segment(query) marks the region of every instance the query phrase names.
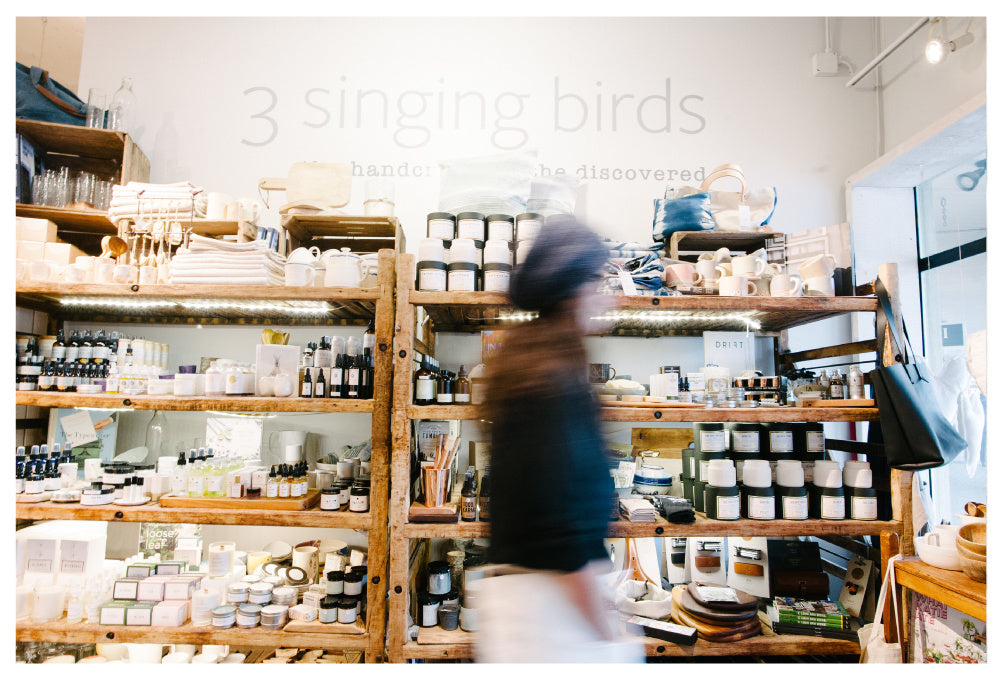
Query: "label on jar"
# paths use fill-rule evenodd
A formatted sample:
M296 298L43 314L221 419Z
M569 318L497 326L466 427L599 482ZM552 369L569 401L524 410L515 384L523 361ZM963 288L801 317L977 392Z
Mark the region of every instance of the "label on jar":
M821 496L820 515L822 519L841 520L845 518L845 502L843 496Z
M716 509L717 519L722 520L735 520L739 518L740 508L740 502L738 494L737 496L720 496L716 498Z
M290 496L290 483L286 481L278 482L278 498L286 498Z
M417 379L415 391L415 399L419 401L429 401L435 399L435 381L431 378L425 379Z
M454 396L454 403L470 403L470 393L455 393Z
M509 291L510 271L490 270L484 272L484 291L501 292Z
M470 270L457 270L448 272L448 291L475 291L476 271Z
M479 219L463 219L458 221L458 238L465 238L475 240L485 240L484 226L484 221Z
M821 454L825 452L825 435L823 431L806 431L806 444L807 452L811 454Z
M436 397L436 401L441 404L451 404L453 401L453 394L449 393L445 393L439 392Z
M830 399L844 399L844 390L842 384L830 384Z
M759 452L759 432L755 431L744 431L732 430L732 439L734 451L755 453Z
M494 221L489 223L489 238L492 240L500 240L511 241L513 238L513 225L511 222L503 221Z
M517 222L518 233L518 240L530 240L535 238L540 228L540 221L533 219L526 219Z
M808 517L808 502L806 497L784 496L782 500L783 516L785 519L804 520Z
M701 431L700 444L700 450L703 452L725 451L726 447L725 431L721 430L717 431Z
M450 240L454 239L455 222L445 219L432 219L427 222L428 234L428 238L432 238L444 240Z
M357 512L363 512L368 510L368 495L350 495L349 510Z
M66 345L58 346L53 345L51 352L51 356L52 360L57 361L61 361L65 359L66 355Z
M772 453L791 453L793 450L793 435L792 431L770 431L770 449Z
M93 355L93 347L85 345L79 345L78 351L77 360L82 361L88 361L92 359Z
M199 475L190 475L188 481L188 490L189 496L203 496L205 487L204 481L204 477Z
M320 508L323 510L338 510L340 507L340 497L339 492L329 493L324 492L321 496Z
M333 367L330 372L330 382L331 390L339 390L339 388L333 388L334 386L338 387L342 384L343 372L342 368Z
M852 518L858 520L877 520L877 501L875 497L852 497L851 506L852 504Z
M446 291L447 272L443 270L430 268L427 268L419 270L418 289L424 291Z
M749 518L760 520L773 520L775 517L775 504L773 496L760 496L748 495L747 512Z
M108 360L110 355L110 349L106 346L94 346L92 350L92 359L96 362L104 362Z

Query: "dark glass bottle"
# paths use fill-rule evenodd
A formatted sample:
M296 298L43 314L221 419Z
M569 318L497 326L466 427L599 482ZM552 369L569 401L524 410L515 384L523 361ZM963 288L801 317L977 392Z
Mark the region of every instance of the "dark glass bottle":
M99 330L97 336L93 342L92 361L96 364L103 364L107 362L109 358L110 350L108 346L108 342L105 336L104 330Z
M489 485L489 467L487 467L484 472L479 493L479 520L488 522L490 518Z
M333 398L339 398L343 396L342 390L343 380L343 354L337 354L334 358L330 373L330 380L328 386L328 397Z
M326 398L326 383L324 375L324 368L317 368L317 377L314 383L312 395L313 398Z
M307 398L312 397L312 385L311 368L305 367L301 390L301 396Z
M433 405L436 401L437 382L434 374L430 369L426 356L422 357L420 367L414 375L414 403L418 405Z
M475 521L477 517L477 506L476 483L474 473L470 475L467 472L461 493L461 520L467 522Z
M66 355L66 345L63 328L57 331L57 336L52 348L52 360L56 362L64 362Z
M359 398L361 358L358 354L354 356L348 356L348 364L345 370L347 374L347 397L353 399Z
M83 338L80 340L78 350L78 362L83 363L89 363L93 357L93 352L94 344L90 329L84 331Z
M80 341L79 331L74 329L66 346L65 357L65 362L69 363L74 362L78 359L79 355Z
M460 367L454 387L454 394L453 398L455 404L469 404L471 399L471 386L465 370L464 365L460 365Z

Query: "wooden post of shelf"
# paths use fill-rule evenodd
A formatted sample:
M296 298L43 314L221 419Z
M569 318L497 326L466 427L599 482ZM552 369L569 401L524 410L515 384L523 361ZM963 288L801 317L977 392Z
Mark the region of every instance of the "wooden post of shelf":
M389 566L389 597L386 648L390 662L402 662L402 647L407 639L406 614L408 594L408 540L402 535L409 507L410 476L411 423L407 413L411 400L412 360L414 345L414 308L409 300L415 277L415 261L413 255L400 253L397 266L393 407L392 429L391 492L389 508L390 527Z
M372 413L371 484L370 508L372 521L369 533L369 579L367 587L367 628L369 640L364 660L369 663L377 661L383 657L385 635L386 611L388 528L387 523L391 429L392 359L395 277L395 250L379 250L377 278L379 293L375 311L375 328L373 400L375 404Z

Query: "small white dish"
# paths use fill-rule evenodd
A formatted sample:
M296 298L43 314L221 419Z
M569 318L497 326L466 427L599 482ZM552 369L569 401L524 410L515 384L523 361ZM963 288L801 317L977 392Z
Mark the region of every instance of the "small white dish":
M145 504L152 500L149 495L144 495L144 499L140 501L127 501L123 499L118 499L111 502L117 505L128 506L137 506Z
M914 543L917 555L923 562L931 566L947 570L960 571L962 568L960 563L957 549L938 546L928 543L925 536L914 537Z
M287 558L291 555L292 549L291 545L285 542L277 540L265 545L262 550L271 553L272 561L279 561Z

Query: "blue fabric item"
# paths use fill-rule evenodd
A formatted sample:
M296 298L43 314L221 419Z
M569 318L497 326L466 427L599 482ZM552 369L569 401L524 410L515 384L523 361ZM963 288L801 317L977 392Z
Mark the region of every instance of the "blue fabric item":
M777 190L778 189L774 188L774 202L773 207L771 211L768 215L761 223L762 226L769 224L770 221L773 216L775 209L776 211L777 199Z
M659 242L666 242L675 231L697 231L714 230L715 222L710 210L711 197L709 192L704 192L674 199L655 199L654 204L653 239Z
M86 124L87 105L71 91L56 81L40 68L36 67L29 68L16 62L16 117L26 119L82 126ZM40 90L44 90L64 104L63 108L42 94Z
M612 277L610 287L614 289L621 289L620 282L617 278L619 269L627 271L630 275L636 287L652 290L658 290L663 286L662 276L664 268L659 258L653 252L639 258L611 258L606 267L606 274Z
M589 282L595 282L601 278L608 257L607 250L598 236L584 224L569 216L547 217L525 260L513 269L510 282L509 295L513 304L522 309L532 311L541 311L573 297L579 288Z

